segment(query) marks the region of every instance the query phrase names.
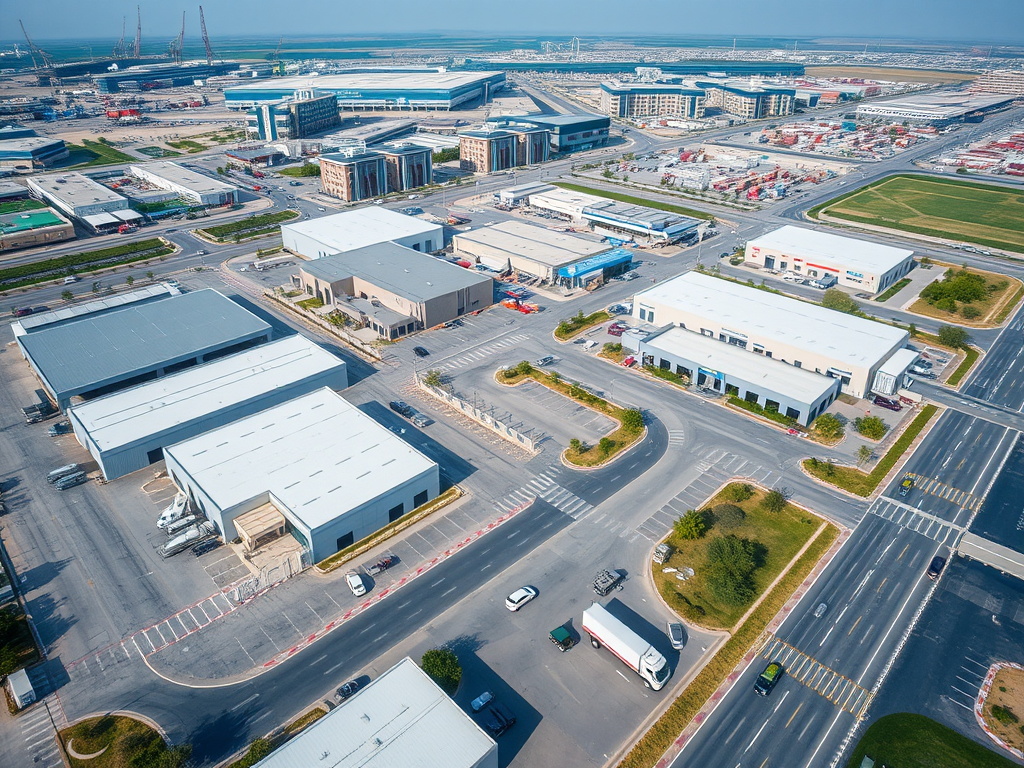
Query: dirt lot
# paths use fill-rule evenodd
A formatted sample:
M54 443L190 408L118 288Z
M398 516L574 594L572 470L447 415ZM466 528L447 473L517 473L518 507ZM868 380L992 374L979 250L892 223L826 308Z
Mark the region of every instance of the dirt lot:
M1024 670L1012 668L1004 668L997 673L994 679L983 709L983 716L987 726L1005 742L1018 749L1024 749L1024 725L1021 720L1024 716Z

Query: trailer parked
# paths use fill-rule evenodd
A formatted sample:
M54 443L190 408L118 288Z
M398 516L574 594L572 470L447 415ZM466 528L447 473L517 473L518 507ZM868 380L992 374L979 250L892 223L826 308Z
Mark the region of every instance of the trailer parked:
M591 643L594 648L607 647L612 653L641 677L647 687L658 690L664 687L668 680L671 672L666 658L647 641L642 638L599 604L595 603L583 613L583 629L591 636Z

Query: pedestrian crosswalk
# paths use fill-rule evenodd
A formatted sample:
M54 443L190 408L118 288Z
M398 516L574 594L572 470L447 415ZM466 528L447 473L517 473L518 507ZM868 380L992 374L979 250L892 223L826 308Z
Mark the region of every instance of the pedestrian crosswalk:
M773 635L769 634L763 638L759 653L765 660L780 662L786 676L811 689L841 709L850 713L859 719L863 717L873 696L868 690Z
M39 766L39 768L56 768L63 765L57 742L55 727L63 727L67 725L67 720L55 695L51 694L22 714L18 718L24 749L27 756L26 765Z
M952 545L963 528L933 515L884 496L880 496L869 508L869 512L909 530L919 533L938 542Z
M774 472L722 449L704 451L696 467L700 474L674 497L636 528L639 532L653 541L659 541L667 535L675 521L688 510L698 508L724 483L731 477L748 478L762 485L770 485ZM672 432L670 432L670 446L672 443Z
M503 511L508 511L514 508L531 502L536 498L540 498L571 517L578 520L594 509L592 505L557 483L556 476L562 472L562 468L557 465L552 465L530 479L525 485L511 492L497 502L496 506Z
M967 492L945 484L936 479L912 473L906 473L915 480L913 491L919 491L948 501L960 507L976 512L980 507L983 500Z
M668 442L670 446L679 446L685 444L685 434L683 430L672 430L668 432Z
M531 338L529 334L516 334L477 348L459 357L445 361L433 367L444 370L453 371L471 365L499 352L508 350Z

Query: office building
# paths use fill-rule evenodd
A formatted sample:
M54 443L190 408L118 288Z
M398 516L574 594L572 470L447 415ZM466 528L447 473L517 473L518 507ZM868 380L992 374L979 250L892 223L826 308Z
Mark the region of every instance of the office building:
M970 88L971 93L985 93L1009 95L1018 98L1024 97L1024 71L1016 70L996 70L983 73L971 83Z
M493 303L493 281L488 277L391 242L384 242L299 264L298 284L304 292L321 300L325 306L335 308L361 326L372 328L380 337L393 340L418 330L433 327L488 307Z
M633 316L656 329L674 325L764 357L782 361L790 365L840 380L843 392L858 397L866 396L880 366L905 345L909 337L907 332L886 324L832 310L813 304L698 272L689 272L638 293L634 298Z
M697 119L704 117L706 94L703 89L688 85L630 83L626 84L616 81L610 81L601 83L600 95L601 111L613 117L638 118L664 116L676 116Z
M807 278L820 279L828 275L835 276L839 285L874 294L882 292L908 273L913 268L913 251L797 226L788 225L746 243L745 262L758 267L785 272L789 271Z
M250 137L266 141L300 139L337 128L341 125L337 95L333 93L323 93L313 90L298 91L289 99L258 104L248 111L246 121L246 130Z
M164 448L168 476L213 523L226 541L239 536L236 519L252 512L280 514L284 526L318 562L374 533L439 495L439 466L329 388L325 387Z
M504 171L521 166L544 162L549 159L549 132L546 128L511 127L507 128L462 131L459 135L460 143L460 169L478 173L488 173Z
M381 196L390 192L401 192L426 186L432 182L432 154L430 149L408 144L400 147L389 147L378 150L331 153L320 157L321 176L320 181L322 190L327 194L349 202L355 202Z
M727 114L749 120L792 115L795 109L796 93L795 88L785 88L731 81L725 82L698 82L697 85L704 88L706 93L705 104L706 109L716 108Z
M163 447L186 440L326 386L336 391L348 386L346 363L301 335L296 334L181 371L152 381L71 407L68 416L78 440L91 454L108 482L163 459Z
M585 114L558 114L556 115L533 115L518 117L497 117L488 119L488 123L496 127L521 127L546 129L549 133L549 146L552 153L566 153L591 149L606 145L609 138L610 119L607 115Z

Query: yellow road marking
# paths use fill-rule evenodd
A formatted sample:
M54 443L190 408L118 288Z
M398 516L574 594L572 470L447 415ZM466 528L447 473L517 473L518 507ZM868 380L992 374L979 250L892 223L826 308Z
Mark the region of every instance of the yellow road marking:
M787 722L785 728L788 728L802 707L802 702L801 702L791 716ZM764 762L767 763L767 760Z
M863 618L862 616L859 616L852 627L851 628L848 633L848 636L850 636L854 630Z

